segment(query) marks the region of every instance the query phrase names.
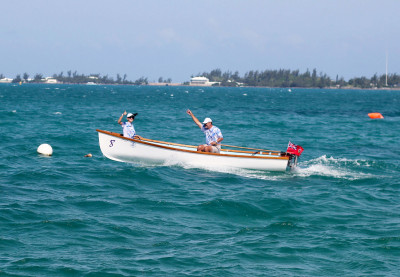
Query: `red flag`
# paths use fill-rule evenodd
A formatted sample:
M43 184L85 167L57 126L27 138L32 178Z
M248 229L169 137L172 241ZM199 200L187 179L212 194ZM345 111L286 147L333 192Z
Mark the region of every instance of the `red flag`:
M294 154L295 155L300 156L304 149L302 146L296 145L292 143L289 141L287 150L286 152L290 154Z

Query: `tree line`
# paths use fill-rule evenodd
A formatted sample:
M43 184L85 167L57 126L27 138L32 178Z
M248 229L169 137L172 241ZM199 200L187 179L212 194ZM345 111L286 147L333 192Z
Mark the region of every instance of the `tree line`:
M203 76L208 78L212 82L218 82L217 85L226 86L238 86L243 85L247 86L264 87L317 87L321 88L326 87L347 87L370 88L394 87L400 85L400 75L394 74L389 74L387 77L387 86L386 83L386 75L379 76L376 74L370 78L364 77L358 77L345 81L343 77L336 76L334 81L330 77L323 73L317 73L316 68L310 72L307 68L306 72L302 73L298 70L287 70L283 69L277 70L267 70L263 71L253 70L245 73L244 76L240 76L238 71L234 72L229 71L223 72L219 69L215 69L209 72L198 73L196 76Z
M386 82L386 75L380 75L374 74L371 78L363 77L356 77L347 81L337 75L334 80L322 72L318 73L316 69L309 71L308 69L303 73L298 70L289 70L285 69L260 71L256 70L252 70L247 72L241 77L238 71L233 72L229 71L223 72L219 69L215 69L208 72L199 73L195 76L203 76L208 78L211 82L215 82L215 85L224 86L242 86L265 87L299 87L306 88L317 87L321 88L326 87L336 87L341 88L345 87L368 88L372 88L395 87L400 86L400 75L394 74L388 74ZM127 74L122 75L118 74L115 79L108 75L92 74L88 75L80 74L76 71L68 70L65 75L63 72L51 76L59 82L75 84L84 84L88 83L105 84L148 85L148 77L141 77L134 81L127 80ZM42 83L47 81L42 74L35 74L32 79L28 73L19 74L11 81L14 83L24 82L37 83ZM159 83L172 83L172 78L164 79L161 76L158 80ZM0 79L4 78L4 74L0 74ZM190 84L186 82L183 84Z
M142 85L148 85L148 77L141 77L135 81L131 81L127 79L127 74L121 75L117 73L116 79L108 75L92 74L88 75L80 74L76 71L72 72L70 69L64 76L64 72L60 72L59 74L53 74L52 78L56 79L59 82L70 84L85 84L89 83L102 84L119 84ZM38 73L33 76L33 78L28 78L31 76L27 73L21 74L17 74L15 78L12 81L12 83L26 82L27 83L43 83L47 81L42 74ZM4 74L0 74L0 79L4 78Z

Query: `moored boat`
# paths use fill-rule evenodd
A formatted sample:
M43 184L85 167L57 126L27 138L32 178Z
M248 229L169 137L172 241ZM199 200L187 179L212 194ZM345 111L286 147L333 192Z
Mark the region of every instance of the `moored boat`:
M185 164L196 167L218 167L222 166L226 167L274 171L284 171L295 167L297 163L297 156L285 152L269 150L223 145L220 153L197 152L197 146L173 143L143 138L141 140L123 137L121 134L97 129L99 137L99 144L103 155L112 160L123 162L134 163L165 164L170 162Z

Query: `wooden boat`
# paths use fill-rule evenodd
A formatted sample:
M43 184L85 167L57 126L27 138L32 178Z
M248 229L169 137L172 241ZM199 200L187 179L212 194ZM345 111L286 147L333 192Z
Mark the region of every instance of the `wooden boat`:
M249 169L273 171L284 171L295 167L297 163L297 156L285 152L251 148L223 145L220 153L197 152L197 146L180 144L154 140L144 138L140 140L127 138L121 134L97 129L100 148L104 156L112 160L131 163L140 163L159 164L178 163L185 164L196 167L227 167Z

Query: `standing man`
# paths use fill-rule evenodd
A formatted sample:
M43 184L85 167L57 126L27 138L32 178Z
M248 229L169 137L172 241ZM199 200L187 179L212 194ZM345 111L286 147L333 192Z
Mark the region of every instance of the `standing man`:
M202 124L194 115L189 109L186 112L191 116L193 120L199 127L204 133L206 137L206 144L200 145L197 147L197 151L205 152L218 153L219 153L221 149L221 145L220 143L223 139L222 133L218 127L212 125L212 120L209 118L205 118Z
M122 114L118 120L118 124L119 124L122 126L123 130L123 136L126 137L134 139L142 139L140 136L136 135L136 134L133 123L135 117L138 113L133 114L131 113L127 113L125 110L123 114ZM122 119L124 115L127 115L127 122L122 122Z

